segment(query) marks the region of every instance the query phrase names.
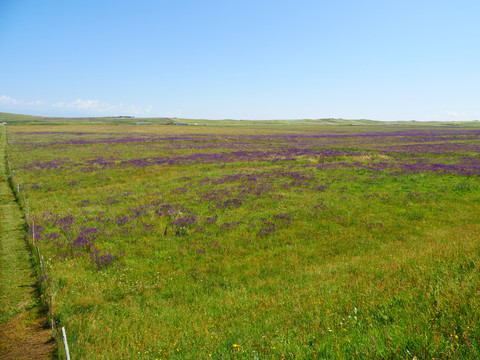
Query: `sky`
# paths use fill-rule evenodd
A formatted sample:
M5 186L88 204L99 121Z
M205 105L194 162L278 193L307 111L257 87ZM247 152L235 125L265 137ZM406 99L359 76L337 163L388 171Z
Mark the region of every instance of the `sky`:
M45 116L114 116L202 118L215 119L264 119L337 118L386 120L459 121L480 119L480 0L410 0L396 1L374 0L262 0L88 0L76 1L54 0L0 0L0 111Z

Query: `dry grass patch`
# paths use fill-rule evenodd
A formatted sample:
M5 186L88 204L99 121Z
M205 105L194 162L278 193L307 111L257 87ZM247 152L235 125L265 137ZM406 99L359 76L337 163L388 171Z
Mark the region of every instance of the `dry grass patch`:
M33 321L28 321L26 313L21 313L23 314L7 322L0 325L0 358L4 360L15 359L54 359L54 355L55 343L51 336L51 329L44 326L45 322L45 318L38 318Z

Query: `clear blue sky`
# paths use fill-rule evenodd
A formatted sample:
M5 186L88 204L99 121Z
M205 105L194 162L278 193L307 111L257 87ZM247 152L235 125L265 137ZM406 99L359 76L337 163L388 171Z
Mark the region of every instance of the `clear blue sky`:
M374 0L289 0L195 0L84 0L80 1L50 0L0 0L0 111L45 115L94 116L101 115L172 116L191 118L278 119L301 118L365 118L381 120L480 120L480 1L476 0L410 0L396 1Z

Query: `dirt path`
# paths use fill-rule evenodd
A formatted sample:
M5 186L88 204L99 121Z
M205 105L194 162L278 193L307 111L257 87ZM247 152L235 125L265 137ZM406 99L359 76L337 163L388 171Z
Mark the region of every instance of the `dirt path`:
M46 326L46 315L40 305L35 285L36 279L32 268L31 255L23 236L24 219L8 183L5 158L6 139L5 134L5 126L0 126L0 359L52 359L55 345L51 337L51 331Z

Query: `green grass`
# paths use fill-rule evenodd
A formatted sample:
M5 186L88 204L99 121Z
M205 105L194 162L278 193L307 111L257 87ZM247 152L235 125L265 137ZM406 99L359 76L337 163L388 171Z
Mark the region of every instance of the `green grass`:
M24 125L67 125L71 124L80 125L134 125L138 126L153 125L166 125L172 122L186 123L190 126L213 126L217 127L224 126L259 127L283 126L323 126L327 125L336 126L387 126L430 127L434 126L457 127L475 127L480 126L480 121L460 121L452 122L438 121L422 122L410 120L380 121L365 119L337 119L333 118L311 119L271 120L227 119L216 120L204 119L190 119L165 117L145 118L123 118L118 116L96 117L77 117L73 118L59 117L49 117L28 115L0 112L0 122L6 122L7 124Z
M10 186L5 157L6 143L4 126L0 131L0 357L7 359L17 358L21 356L46 359L52 358L53 344L48 342L50 338L50 332L42 329L46 322L44 311L39 298L37 283L37 273L33 268L33 262L29 246L25 240L25 229L26 225L21 211Z
M37 225L49 279L41 285L44 292L53 295L55 316L67 329L72 358L160 359L258 359L365 358L387 359L408 358L475 358L480 356L479 289L480 177L449 173L395 173L399 160L460 164L467 147L456 153L393 153L382 150L393 138L347 137L356 133L386 131L384 126L199 127L108 125L58 125L52 126L9 126L10 142L9 154L15 170L14 181L20 183ZM268 156L250 160L240 157L240 150L265 152L292 149L352 150L335 156L295 155L295 160L273 160ZM100 251L116 256L114 263L99 268L92 260L92 246L73 248L70 244L84 228L98 229L92 244ZM142 167L127 161L134 159L187 157L200 154L231 155L235 161L164 163ZM342 137L295 140L288 135L328 134ZM106 140L149 135L148 141L110 142ZM196 223L176 226L175 221L192 214ZM462 138L453 136L437 143L465 144ZM58 165L45 169L35 164L53 161ZM60 219L73 216L74 221L65 228ZM410 137L397 140L400 144L416 143ZM64 143L68 140L92 140L88 143ZM371 170L384 161L391 167ZM224 202L233 199L241 200L240 205ZM246 179L252 174L259 176L255 182ZM470 144L479 144L479 138L469 139ZM413 129L405 126L387 131ZM48 238L54 232L59 239ZM215 222L206 221L217 215Z
M28 285L36 284L31 266L30 253L24 238L24 223L22 218L22 214L16 203L8 182L5 160L5 130L0 128L0 231L0 324L4 323L14 318L31 306L35 304L34 288Z

